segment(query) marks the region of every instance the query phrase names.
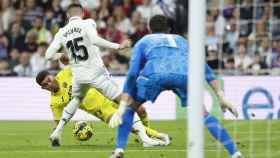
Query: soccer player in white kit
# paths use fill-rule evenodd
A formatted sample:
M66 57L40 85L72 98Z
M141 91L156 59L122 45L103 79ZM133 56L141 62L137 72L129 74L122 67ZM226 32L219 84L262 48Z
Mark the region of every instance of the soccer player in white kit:
M45 57L49 60L56 60L62 57L64 53L58 53L62 47L66 48L68 55L70 58L70 63L72 66L73 80L72 95L73 99L69 103L64 109L62 116L62 118L56 128L53 132L50 137L53 146L59 146L59 142L62 132L64 126L72 117L75 113L78 107L80 102L83 98L90 87L94 87L100 91L104 95L108 98L112 100L119 100L120 92L118 86L112 81L110 79L109 73L105 67L100 55L99 46L102 47L119 50L130 47L130 41L125 41L120 44L110 42L98 36L96 28L96 23L92 19L82 20L83 12L82 5L76 4L71 4L67 10L67 15L69 18L69 23L64 27L59 30L55 36L54 39L48 48Z

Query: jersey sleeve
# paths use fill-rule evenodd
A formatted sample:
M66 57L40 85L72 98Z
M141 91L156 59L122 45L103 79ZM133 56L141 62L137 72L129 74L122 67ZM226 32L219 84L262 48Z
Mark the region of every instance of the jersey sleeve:
M210 68L208 64L206 64L205 67L205 78L208 83L214 80L216 80L216 76L212 69Z
M63 78L72 79L72 75L71 66L66 66L61 70L60 71L56 76L56 78L60 78L61 80L61 78L65 79Z
M127 78L124 87L123 92L130 94L134 94L133 93L136 89L136 81L139 74L141 70L142 69L145 62L145 60L143 52L144 51L143 44L142 42L138 42L133 49L133 54L130 63L130 69L129 67Z
M63 109L62 108L54 107L51 105L51 109L53 114L53 120L55 121L59 121L62 116Z
M99 36L96 29L96 25L94 21L92 20L87 20L88 22L86 26L86 34L87 34L89 39L91 43L97 46L104 47L104 48L117 49L119 48L119 44L108 41L100 37Z
M48 60L56 60L60 58L63 54L64 53L58 53L58 52L62 46L60 38L60 32L58 32L55 36L53 41L51 43L46 52L45 58Z
M58 98L57 98L53 96L51 96L51 103L50 107L53 115L53 118L55 121L60 120L61 116L62 116L63 108L64 107L59 106L59 103Z

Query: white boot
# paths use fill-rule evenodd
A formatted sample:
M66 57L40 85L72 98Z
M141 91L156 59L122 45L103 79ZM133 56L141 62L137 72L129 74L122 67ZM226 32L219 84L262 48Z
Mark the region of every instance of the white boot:
M152 138L150 138L149 141L143 141L143 147L147 147L146 148L150 147L165 146L167 146L164 144L167 144L163 141L158 139Z
M52 134L50 136L50 140L53 147L57 147L60 146L61 137L62 131L63 130L56 130L58 129L54 130Z
M232 155L232 158L244 158L240 152L238 151Z
M164 133L160 133L160 136L159 136L162 141L165 142L165 146L167 146L171 143L169 135Z
M110 157L111 158L124 158L124 150L120 148L119 148L115 149L115 150Z

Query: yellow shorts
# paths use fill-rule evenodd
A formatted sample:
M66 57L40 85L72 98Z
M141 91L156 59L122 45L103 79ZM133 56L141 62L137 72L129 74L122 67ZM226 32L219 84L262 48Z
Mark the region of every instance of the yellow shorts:
M108 123L112 115L116 112L117 108L118 105L114 102L108 99L102 95L98 92L90 90L89 94L88 92L82 103L79 108L95 116L105 122Z

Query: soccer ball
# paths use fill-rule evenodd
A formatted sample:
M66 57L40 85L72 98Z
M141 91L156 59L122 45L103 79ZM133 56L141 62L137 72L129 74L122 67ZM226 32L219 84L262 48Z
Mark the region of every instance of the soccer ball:
M91 124L87 123L89 122L84 121L80 121L76 123L75 124L73 131L73 135L77 140L81 141L85 141L89 140L92 136L93 134L93 130Z

